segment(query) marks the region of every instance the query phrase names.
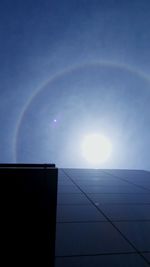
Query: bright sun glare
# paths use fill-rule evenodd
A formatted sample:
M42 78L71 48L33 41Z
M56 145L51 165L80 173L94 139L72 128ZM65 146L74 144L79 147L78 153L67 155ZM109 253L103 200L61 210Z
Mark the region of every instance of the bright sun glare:
M112 145L108 138L102 135L98 134L90 134L86 136L85 137L82 144L82 154L83 156L89 163L94 164L98 164L106 162L110 157L111 155L112 149Z

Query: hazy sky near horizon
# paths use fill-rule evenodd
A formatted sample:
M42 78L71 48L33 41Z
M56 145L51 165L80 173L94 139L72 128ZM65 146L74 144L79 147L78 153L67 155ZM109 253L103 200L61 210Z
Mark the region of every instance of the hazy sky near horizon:
M54 0L0 0L0 119L1 123L0 134L0 162L54 162L59 167L91 167L81 155L81 142L87 134L97 132L107 136L111 140L113 147L113 153L109 161L97 167L104 168L123 168L150 169L150 33L150 0L145 0Z

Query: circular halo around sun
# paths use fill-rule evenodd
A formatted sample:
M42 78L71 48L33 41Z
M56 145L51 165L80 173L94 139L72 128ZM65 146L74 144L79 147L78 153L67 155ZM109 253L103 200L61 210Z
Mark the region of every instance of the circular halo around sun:
M94 164L98 164L106 162L110 158L112 151L112 145L108 138L102 135L98 134L90 134L86 136L85 137L82 144L82 154L83 156L89 163Z

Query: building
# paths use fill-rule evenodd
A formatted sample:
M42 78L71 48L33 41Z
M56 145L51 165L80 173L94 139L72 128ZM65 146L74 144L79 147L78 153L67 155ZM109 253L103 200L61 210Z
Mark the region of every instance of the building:
M26 266L54 266L55 246L56 218L57 185L57 169L54 164L0 164L1 197L1 243L1 266L15 266L19 267Z
M150 172L137 170L107 170L75 169L63 169L59 170L57 220L56 243L56 267L117 267L143 267L150 266Z
M2 254L1 261L8 265L23 266L44 266L67 267L134 267L143 267L150 266L150 172L139 170L108 170L86 169L62 169L56 170L55 165L33 164L18 164L14 165L10 164L1 164L0 167L2 206L1 217L2 224L1 229L1 240ZM57 219L56 216L56 205L57 207ZM58 177L58 188L57 185L57 175Z

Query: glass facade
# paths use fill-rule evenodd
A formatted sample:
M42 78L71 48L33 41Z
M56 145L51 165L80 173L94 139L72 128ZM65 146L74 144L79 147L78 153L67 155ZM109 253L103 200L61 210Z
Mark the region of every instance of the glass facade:
M101 266L108 267L132 267L130 266L144 267L150 265L150 172L138 170L121 170L75 169L60 169L58 177L57 216L56 247L56 267L97 267Z

